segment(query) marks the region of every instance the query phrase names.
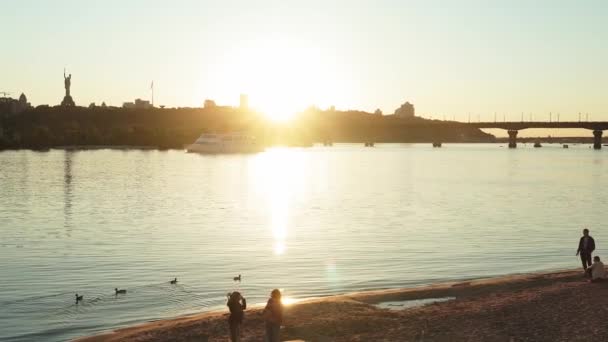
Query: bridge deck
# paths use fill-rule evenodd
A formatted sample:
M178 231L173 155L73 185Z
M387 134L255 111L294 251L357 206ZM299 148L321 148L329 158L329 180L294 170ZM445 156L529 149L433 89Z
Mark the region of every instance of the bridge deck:
M579 128L593 130L608 130L608 122L577 122L579 121L571 122L536 122L532 121L528 122L524 121L522 122L474 122L467 124L479 128L495 128L509 130L520 130L532 128Z

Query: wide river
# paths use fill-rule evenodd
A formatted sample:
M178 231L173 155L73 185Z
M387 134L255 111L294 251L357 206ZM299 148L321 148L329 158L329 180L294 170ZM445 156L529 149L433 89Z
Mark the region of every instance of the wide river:
M546 145L538 150L522 144L512 151L498 145L450 144L434 149L429 145L385 144L370 149L357 145L269 150L261 154L207 156L174 151L9 151L0 153L0 341L61 341L136 323L225 307L225 293L239 288L252 304L263 302L272 288L281 288L290 300L360 290L415 286L444 281L525 272L580 267L575 252L582 227L589 227L598 244L598 255L608 257L608 230L604 228L608 217L608 150L594 151L587 145L572 146ZM129 290L126 295L113 295L116 287ZM84 295L83 303L75 304L75 293ZM239 273L243 276L240 285L232 280ZM177 276L178 286L167 283Z

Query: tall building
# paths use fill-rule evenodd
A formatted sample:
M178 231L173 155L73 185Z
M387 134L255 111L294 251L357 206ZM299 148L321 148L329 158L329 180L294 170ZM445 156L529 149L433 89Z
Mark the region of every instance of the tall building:
M240 97L240 103L239 108L242 109L248 109L248 96L245 94L241 94Z
M403 103L398 109L395 110L394 115L399 118L405 118L403 119L411 118L415 117L415 110L414 105L408 102Z

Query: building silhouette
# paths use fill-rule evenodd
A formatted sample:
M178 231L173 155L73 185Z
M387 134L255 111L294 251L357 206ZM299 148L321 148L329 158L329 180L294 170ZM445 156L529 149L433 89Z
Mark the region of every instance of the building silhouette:
M408 102L403 103L398 109L395 110L394 115L399 118L406 119L412 118L415 117L415 110L414 105Z
M217 106L215 102L216 101L214 101L210 99L206 99L204 102L204 108L215 108Z
M245 94L241 94L240 97L240 101L239 108L242 109L248 109L248 96Z
M31 104L27 100L26 94L22 93L19 97L19 99L15 99L8 97L4 97L0 98L0 115L14 115L19 114L31 108Z
M124 102L122 106L123 108L138 109L148 109L152 108L150 101L138 99L133 100L135 101L133 102Z

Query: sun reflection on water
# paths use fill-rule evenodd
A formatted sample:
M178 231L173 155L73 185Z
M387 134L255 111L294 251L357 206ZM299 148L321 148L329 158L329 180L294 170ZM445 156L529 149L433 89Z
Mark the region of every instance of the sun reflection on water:
M300 300L290 297L283 296L282 298L281 296L281 303L286 306L288 306L296 303Z
M285 148L272 148L263 153L257 155L254 161L253 174L255 186L265 199L267 204L267 212L269 220L269 224L273 239L272 250L275 255L279 256L285 254L288 248L287 240L290 223L290 204L295 194L303 188L306 156L303 151Z
M274 252L276 255L280 255L284 254L286 248L285 243L284 241L276 241L274 247Z

